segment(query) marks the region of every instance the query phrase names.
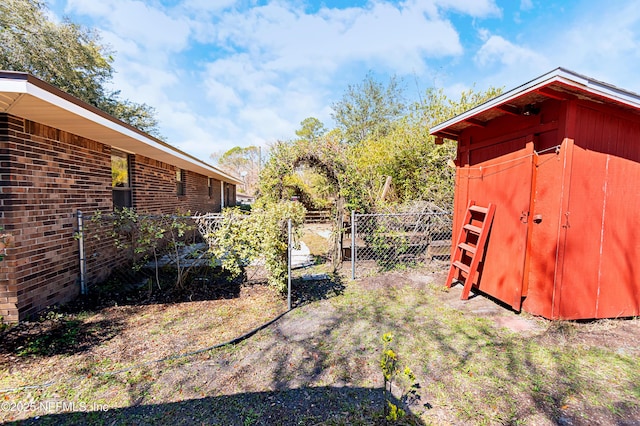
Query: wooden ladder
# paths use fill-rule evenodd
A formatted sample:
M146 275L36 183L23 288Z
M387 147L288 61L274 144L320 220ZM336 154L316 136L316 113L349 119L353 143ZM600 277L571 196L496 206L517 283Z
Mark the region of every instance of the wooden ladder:
M461 296L461 300L467 300L472 286L477 273L478 267L483 257L485 247L495 212L495 205L490 202L487 208L476 205L474 201L470 201L466 213L464 222L459 234L456 247L455 247L449 272L446 283L449 288L453 284L454 279L462 282L462 272L467 276L464 282L464 287Z

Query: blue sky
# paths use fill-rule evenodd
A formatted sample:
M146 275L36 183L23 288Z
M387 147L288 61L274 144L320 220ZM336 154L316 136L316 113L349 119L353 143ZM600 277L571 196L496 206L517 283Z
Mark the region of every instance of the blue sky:
M348 85L360 84L369 72L385 83L392 74L403 81L410 99L430 87L443 88L451 98L471 87L482 90L490 86L503 87L508 90L560 66L635 92L640 92L640 9L635 0L584 0L564 1L542 0L489 0L327 1L225 0L46 0L51 12L59 19L66 15L73 21L97 30L105 43L115 51L114 89L120 90L124 98L154 106L159 116L160 130L169 143L207 162L211 154L238 146L263 145L294 138L301 121L309 116L319 118L328 128L335 127L331 117L331 104L341 99Z

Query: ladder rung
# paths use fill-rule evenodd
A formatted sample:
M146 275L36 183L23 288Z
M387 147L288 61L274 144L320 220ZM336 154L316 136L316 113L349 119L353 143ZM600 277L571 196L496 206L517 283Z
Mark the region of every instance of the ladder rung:
M484 214L487 214L488 210L488 208L482 207L477 205L473 205L469 207L470 212L471 211L476 212Z
M487 208L475 205L473 201L469 201L464 224L460 230L458 239L456 243L456 248L453 252L453 257L446 283L449 287L453 285L454 279L458 281L462 281L462 275L466 272L466 277L464 280L464 286L461 295L462 300L468 299L469 293L473 285L473 281L478 271L479 265L482 261L485 246L487 241L489 230L492 225L495 213L495 205L489 204ZM474 234L475 236L471 236L468 234Z
M479 235L481 232L481 228L470 224L465 224L463 228L469 231Z
M460 243L458 246L458 247L467 252L474 254L476 253L476 247L470 245L465 243Z
M454 261L452 264L452 265L468 274L470 269L469 266L459 261Z

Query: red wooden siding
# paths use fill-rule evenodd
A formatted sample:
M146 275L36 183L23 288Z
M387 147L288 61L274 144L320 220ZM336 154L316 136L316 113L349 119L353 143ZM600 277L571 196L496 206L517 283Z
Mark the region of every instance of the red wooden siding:
M503 132L512 136L507 142L496 136L495 126L470 130L461 137L459 146L454 229L458 229L468 200L473 199L481 205L496 204L496 215L489 239L483 270L476 284L478 289L518 309L522 300L522 308L531 313L557 319L606 318L640 315L640 267L635 260L640 258L640 232L637 227L640 198L640 119L626 112L582 101L559 102L554 100L543 103L541 122L547 122L540 132L529 134L528 125L518 116L514 123L499 122ZM531 146L540 154L532 156Z
M492 203L496 204L496 210L487 248L478 281L480 290L509 304L519 307L523 284L524 264L526 249L527 225L527 217L521 214L529 211L532 162L532 143L527 146L526 138L522 137L470 151L470 167L460 170L460 178L468 180L468 190L472 199L482 206Z
M496 120L508 140L496 136L496 125L490 122L486 127L469 129L460 137L457 164L454 233L459 228L468 200L472 199L481 205L496 204L496 214L490 235L482 271L476 283L479 290L519 309L522 300L522 308L531 313L555 319L601 318L640 315L640 263L640 231L637 226L637 213L640 209L640 133L640 118L627 112L583 101L552 101L542 103L539 131L532 131L531 124L518 117Z
M442 124L431 130L435 136L458 140L456 187L454 214L454 236L459 231L468 201L473 200L481 205L496 204L496 214L489 238L484 266L476 288L518 309L522 300L522 310L553 319L583 319L640 316L640 229L638 225L640 203L640 96L558 69L544 80L536 80ZM575 86L562 79L576 79Z
M557 316L561 318L587 318L629 316L638 314L640 265L633 260L640 258L640 247L638 243L637 214L640 203L638 184L640 177L640 146L638 140L640 133L640 125L591 108L579 107L577 116L575 145L573 155L573 168L569 193L569 223L563 269L563 278L557 309ZM581 303L571 303L578 299Z
M543 152L537 156L535 170L536 174L533 205L531 207L531 232L529 246L528 273L525 280L526 292L523 307L526 311L547 317L551 316L553 289L558 250L558 231L561 225L560 221L561 197L561 180L563 175L564 159L566 151L564 146L557 153L555 148L559 143L557 128L550 131L539 134L535 146L536 151Z

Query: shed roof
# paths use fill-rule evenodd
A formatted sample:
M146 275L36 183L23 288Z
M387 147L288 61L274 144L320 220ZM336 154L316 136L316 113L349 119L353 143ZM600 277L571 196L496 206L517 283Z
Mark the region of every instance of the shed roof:
M485 126L488 121L503 115L525 115L535 108L537 104L549 99L569 100L574 99L585 99L599 103L614 104L621 108L640 114L640 95L568 70L563 68L556 69L471 109L432 128L429 132L437 138L457 140L464 129L473 126Z
M99 109L82 101L27 73L8 71L0 71L0 111L43 124L109 145L125 152L137 154L173 165L179 168L195 172L205 176L241 185L241 180L178 149L157 138L149 135L130 125L119 120Z

